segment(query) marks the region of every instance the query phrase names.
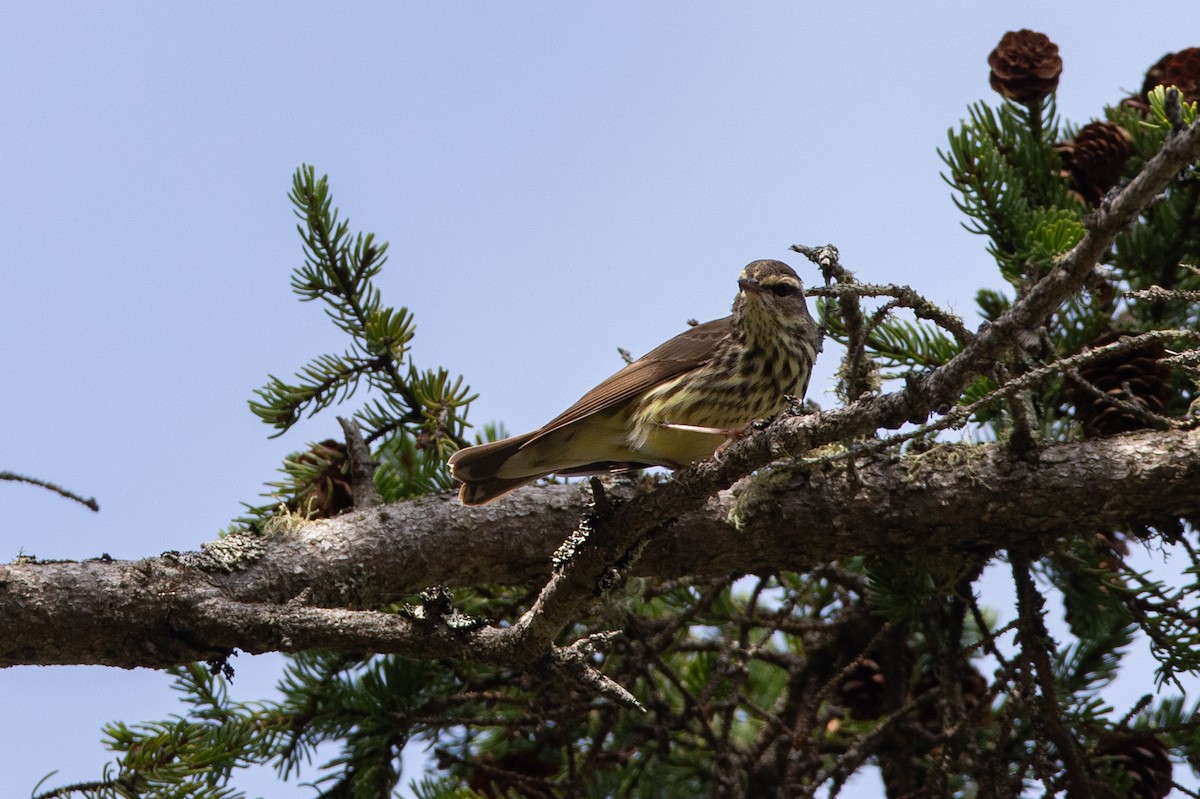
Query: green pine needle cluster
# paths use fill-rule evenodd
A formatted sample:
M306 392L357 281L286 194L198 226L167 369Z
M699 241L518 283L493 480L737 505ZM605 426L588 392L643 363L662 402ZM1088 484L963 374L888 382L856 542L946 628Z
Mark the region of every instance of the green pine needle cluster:
M300 222L297 226L303 244L304 262L293 272L292 289L304 302L321 302L328 317L351 342L346 352L315 357L290 380L271 375L249 407L280 436L306 415L310 417L331 406L347 402L364 383L372 395L354 415L377 462L375 484L385 502L450 488L451 482L445 462L448 455L465 444L466 412L474 396L462 379L441 368L419 369L409 353L415 333L414 315L406 308L386 305L375 281L387 260L387 242L378 243L372 233L351 235L349 224L333 206L327 177L317 178L314 167L304 165L295 173L290 197ZM330 474L345 470L345 453L336 447L315 445L310 451L292 454L282 466L283 479L271 483L273 503L252 508L242 524L253 526L272 513L280 497L306 512L306 503L329 488L320 482L337 479Z
M967 218L962 224L969 232L987 237L989 254L995 258L1004 279L1015 284L1034 279L1050 266L1045 255L1066 252L1054 246L1062 241L1064 232L1053 223L1063 221L1054 214L1047 218L1046 209L1079 206L1071 199L1066 183L1057 176L1061 167L1054 147L1059 135L1059 124L1052 97L1041 103L1028 107L1005 103L996 110L981 102L971 107L968 121L956 132L950 131L948 149L940 154L949 171L943 177L955 192L955 204Z

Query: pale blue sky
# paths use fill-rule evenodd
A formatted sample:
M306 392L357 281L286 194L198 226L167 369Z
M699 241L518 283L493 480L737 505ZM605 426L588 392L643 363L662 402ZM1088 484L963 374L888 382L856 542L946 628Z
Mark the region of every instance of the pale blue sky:
M418 326L412 354L419 365L455 369L481 394L471 419L501 420L514 432L542 423L619 365L618 345L640 354L697 319L726 314L740 266L755 258L783 258L815 278L787 245L835 243L863 280L906 283L971 318L975 288L1001 284L979 241L961 230L935 151L974 100L988 98L986 55L1006 30L1032 26L1059 43L1065 63L1059 98L1064 116L1083 123L1139 84L1145 68L1167 51L1200 44L1200 12L1192 0L1130 4L972 3L573 3L569 4L31 3L9 9L0 36L0 143L6 184L0 194L0 357L8 388L0 402L0 467L51 479L100 500L98 515L31 488L0 483L0 557L137 557L199 546L253 500L284 454L339 432L330 415L273 441L245 404L269 372L285 374L343 343L316 306L299 304L287 284L300 252L287 192L293 170L305 161L330 174L335 201L354 226L391 241L391 259L381 281L387 302L410 307ZM4 795L25 796L45 773L58 768L54 784L95 777L107 756L97 744L101 722L164 716L177 708L162 674L94 668L23 668L0 671L6 722L0 740ZM255 697L273 684L277 658L237 658L237 693ZM825 357L811 396L824 404L834 359ZM307 796L275 790L247 779L247 789L277 796Z

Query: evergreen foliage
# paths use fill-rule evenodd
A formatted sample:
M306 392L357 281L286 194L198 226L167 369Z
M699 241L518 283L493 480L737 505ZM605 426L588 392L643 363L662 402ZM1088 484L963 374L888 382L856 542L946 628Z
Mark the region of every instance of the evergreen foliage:
M334 324L349 337L350 345L345 354L317 356L288 382L272 375L249 404L252 411L282 435L304 415L313 415L333 404L347 402L364 381L374 394L354 415L377 462L375 483L385 501L393 501L449 488L451 483L445 461L449 454L466 444L464 414L473 396L461 377L454 377L445 369L419 369L408 355L416 324L407 308L384 305L380 289L372 282L386 262L387 243L377 244L373 233L350 235L348 221L340 220L332 204L327 177L316 178L314 167L305 165L296 172L290 197L301 223L296 226L303 242L304 262L292 275L292 288L304 302L319 301ZM345 466L344 454L328 449L293 455L282 464L284 479L271 483L273 494L305 512L301 499L311 499L322 473ZM273 513L277 502L253 508L241 524L251 527Z
M309 779L318 797L389 797L406 781L421 799L511 797L834 796L866 767L877 766L889 796L1027 796L1078 791L1077 776L1101 795L1120 795L1145 774L1123 765L1114 737L1137 730L1163 743L1178 761L1200 764L1200 715L1182 696L1149 697L1132 707L1110 708L1096 693L1122 670L1124 654L1148 641L1164 685L1200 669L1194 609L1200 598L1200 562L1179 519L1167 519L1154 530L1114 531L1107 537L1065 535L1051 552L899 553L894 559L850 559L803 574L777 573L716 580L636 581L596 618L581 619L561 634L565 642L617 627L623 631L604 658L604 674L631 691L647 712L615 706L584 689L480 665L312 652L292 658L276 699L248 704L229 701L220 675L198 665L174 673L187 712L168 721L110 726L105 733L118 761L98 782L41 796L237 798L238 768L250 763L271 765L283 780ZM303 301L318 301L348 340L344 353L316 357L289 381L271 376L250 407L280 435L301 418L347 402L365 382L372 397L353 414L379 466L373 479L385 502L450 488L444 459L463 443L471 394L459 377L413 364L414 320L409 310L386 305L375 282L388 249L337 218L325 178L303 166L292 189L305 256L291 284ZM963 407L987 399L969 418L976 435L1009 442L1070 439L1086 434L1069 391L1072 375L1058 374L1015 396L991 393L1007 381L1082 352L1102 333L1197 328L1200 305L1183 292L1200 291L1200 262L1200 179L1187 173L1116 243L1087 295L1064 304L1009 358L962 396ZM984 238L999 279L978 291L979 314L987 321L1000 316L1082 238L1089 205L1074 191L1055 147L1073 134L1057 115L1053 95L1028 104L973 105L941 154L967 230ZM913 320L893 312L915 306L896 300L866 315L855 303L827 295L819 305L830 337L848 348L843 385L874 390L867 374L895 380L945 363L960 350L962 332L920 311ZM347 461L337 446L318 446L287 459L268 505L252 509L238 526L257 530L280 503L306 514ZM1150 97L1150 111L1115 105L1104 116L1129 132L1134 154L1123 167L1128 178L1160 147L1171 124L1161 88ZM482 585L457 590L454 607L497 623L512 622L533 600L528 588ZM1179 586L1128 565L1129 546L1149 535L1187 561L1186 582ZM1008 560L1018 603L996 610L981 607L977 582L987 566ZM1172 371L1166 418L1182 418L1196 389L1186 372ZM402 774L400 753L410 746L428 747L435 763L429 775ZM1063 604L1066 626L1053 641L1044 621L1047 596ZM1139 295L1154 286L1177 294Z

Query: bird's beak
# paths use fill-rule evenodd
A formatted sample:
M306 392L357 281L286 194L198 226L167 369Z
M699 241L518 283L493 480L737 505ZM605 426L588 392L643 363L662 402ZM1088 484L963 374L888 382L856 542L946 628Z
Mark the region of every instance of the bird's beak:
M764 289L758 282L750 279L742 278L738 280L739 287L743 292L751 294L761 294Z

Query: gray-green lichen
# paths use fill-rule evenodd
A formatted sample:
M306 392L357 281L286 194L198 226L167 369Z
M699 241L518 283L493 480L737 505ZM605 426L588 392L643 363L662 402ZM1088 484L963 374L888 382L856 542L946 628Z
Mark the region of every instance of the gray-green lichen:
M954 473L972 479L977 471L977 465L988 449L985 445L962 443L939 443L925 451L906 455L903 459L906 477L910 482L918 480L932 473Z
M265 520L261 526L261 534L268 537L280 536L296 532L313 522L313 510L306 513L292 512L282 502L276 514Z
M770 503L772 497L781 490L789 490L794 486L806 480L813 472L814 461L806 459L779 463L768 468L758 470L751 479L742 482L734 491L734 499L726 515L726 523L738 530L743 529L748 519L752 516L757 505L765 499Z
M261 559L267 550L267 543L262 536L251 533L233 533L215 541L202 544L199 552L182 553L177 559L184 565L202 570L230 573L244 569Z
M572 532L551 557L552 566L555 572L561 572L574 556L576 551L586 543L590 533L586 525L582 525Z

